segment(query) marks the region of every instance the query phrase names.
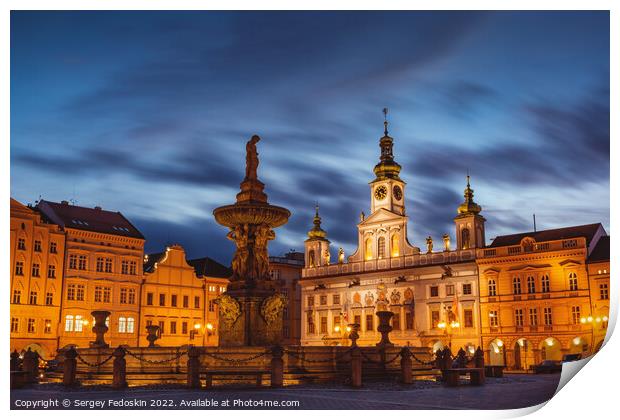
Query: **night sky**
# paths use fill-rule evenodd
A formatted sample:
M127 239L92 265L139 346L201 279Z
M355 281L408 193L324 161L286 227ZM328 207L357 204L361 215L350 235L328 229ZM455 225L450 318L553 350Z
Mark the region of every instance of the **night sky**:
M356 249L358 213L369 213L371 172L380 155L378 142L383 132L383 107L388 107L396 161L402 165L401 178L405 180L410 243L424 248L424 238L429 234L438 240L446 231L454 238L453 218L462 198L468 168L476 198L487 220L487 241L500 234L532 230L532 213L536 213L538 229L602 222L609 233L609 13L603 12L125 12L13 12L11 18L11 196L24 203L33 203L40 197L54 201L73 199L79 205L121 211L146 235L146 252L155 252L172 243L184 245L190 257L210 256L228 265L233 247L211 215L215 207L233 202L244 174L246 140L253 134L261 135L259 178L265 183L270 202L291 209L292 217L269 248L272 255L302 249L317 201L333 247L343 246L348 256Z

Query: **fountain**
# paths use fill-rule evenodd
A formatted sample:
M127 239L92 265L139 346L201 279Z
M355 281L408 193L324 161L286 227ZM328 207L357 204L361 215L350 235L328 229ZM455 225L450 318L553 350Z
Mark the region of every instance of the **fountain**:
M236 197L236 203L216 208L213 212L216 222L231 229L226 237L235 242L236 249L232 262L232 275L226 292L218 299L219 313L219 342L221 346L258 346L278 344L281 339L283 309L287 300L276 291L276 285L269 273L268 241L275 238L274 228L284 225L290 216L290 211L282 207L270 205L264 192L264 184L258 180L257 171L259 163L256 145L261 139L255 135L246 143L246 175L240 185L241 190Z

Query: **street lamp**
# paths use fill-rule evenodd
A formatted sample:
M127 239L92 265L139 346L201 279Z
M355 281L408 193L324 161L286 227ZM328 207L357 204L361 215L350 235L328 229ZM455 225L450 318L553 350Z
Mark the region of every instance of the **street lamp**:
M605 324L608 320L608 316L599 317L601 316L594 317L590 315L590 316L585 317L581 317L580 321L582 325L589 324L591 325L590 331L591 329L591 340L592 342L590 348L593 349L594 341L595 338L594 333L594 329L595 325L601 324L601 322L605 322ZM575 346L576 345L580 344L574 342Z
M194 325L194 329L190 331L190 338L192 341L197 334L198 334L201 327L201 324L199 323L195 323Z
M444 321L442 321L437 324L437 327L443 331L448 337L448 346L451 351L451 346L452 330L453 330L460 327L460 323L457 321L451 321L449 324Z

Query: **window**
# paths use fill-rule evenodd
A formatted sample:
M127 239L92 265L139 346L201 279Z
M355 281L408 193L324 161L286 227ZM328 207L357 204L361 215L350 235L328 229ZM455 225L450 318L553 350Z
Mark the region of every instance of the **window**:
M473 326L473 310L469 309L465 309L463 312L464 318L464 327L467 328L472 328Z
M182 334L184 334L184 335L188 333L188 324L185 320L183 323L182 321Z
M153 305L154 295L152 292L148 292L150 293L147 293L147 305L151 306Z
M120 291L120 303L122 304L126 304L128 299L128 289L126 288L121 288Z
M338 294L334 294L332 297L332 301L333 305L339 305L340 303L340 295Z
M548 274L544 274L541 278L541 288L543 293L549 293L550 291L550 285L549 276Z
M194 299L194 307L195 309L199 309L200 307L200 298L199 296L195 296Z
M112 258L106 258L105 261L105 272L108 273L112 273Z
M322 334L326 334L327 332L327 317L323 316L321 317L320 318L320 333Z
M102 302L103 288L102 286L96 286L95 288L94 297L94 301L97 302Z
M537 310L536 308L530 308L529 311L529 322L531 326L536 326L538 325L538 321Z
M314 250L310 250L309 253L309 265L311 268L315 267L316 263L315 252Z
M400 315L399 313L395 313L393 318L392 319L392 324L393 330L400 330Z
M528 276L527 278L527 282L528 294L531 294L536 293L535 286L535 280L534 276Z
M40 240L35 240L34 243L34 252L42 252L42 244Z
M521 293L521 281L520 277L514 277L513 280L513 294L516 295L520 295Z
M56 242L50 242L50 247L49 251L50 253L55 254L57 253L57 246Z
M77 269L77 255L73 254L69 256L69 268L72 269Z
M76 299L74 300L80 301L84 301L85 290L85 286L83 285L77 285L76 290Z
M455 292L455 288L454 285L446 285L446 295L449 296L454 296Z
M136 261L130 261L129 266L129 274L132 275L136 275L137 273L137 265Z
M15 275L23 276L23 272L24 264L22 261L18 261L16 262L15 271Z
M103 287L103 300L101 300L105 303L110 303L111 301L111 287Z
M309 334L314 334L315 332L315 328L314 321L313 317L311 313L308 313L307 318L307 330Z
M136 302L136 290L132 288L128 290L128 304L135 304Z
M572 319L572 323L575 324L579 324L580 322L581 315L579 306L573 306L571 309Z
M358 325L361 329L361 315L355 315L354 318L354 323Z
M118 326L118 332L121 333L125 333L126 331L126 327L127 321L126 317L119 317Z
M333 321L333 326L340 326L341 324L341 320L340 316L334 316Z
M56 269L55 265L49 265L48 268L48 278L56 278Z
M270 272L269 273L272 280L279 280L280 276L280 270L277 270L273 269L275 270L270 270Z
M178 296L173 294L172 296L171 294L171 306L173 307L177 307L177 300Z
M128 317L127 320L127 333L134 333L134 327L135 321L133 317Z
M373 331L374 329L373 320L374 322L374 316L371 314L367 314L366 317L366 331Z
M78 269L81 270L86 270L87 268L87 256L83 255L80 255L78 261Z
M154 324L153 323L152 320L146 320L146 326L150 326Z
M327 305L327 295L321 295L320 298L320 305Z
M604 283L599 285L600 299L601 300L609 300L609 288L608 284Z
M440 315L439 311L431 311L431 328L436 328L440 321Z
M30 292L29 303L31 305L36 305L37 303L37 293L36 291L32 291Z
M18 241L18 249L20 250L24 250L26 249L25 240L24 238L19 238Z
M524 325L523 314L523 309L516 309L515 312L515 324L517 327L521 327Z
M74 316L70 315L67 315L65 318L65 330L66 332L70 332L74 330Z
M490 327L498 327L499 323L498 314L499 313L495 310L489 312L489 323Z
M312 307L310 306L314 306L314 296L308 296L307 299L307 306Z
M159 329L160 336L161 335L165 334L164 333L164 321L159 321L158 323Z
M463 295L471 295L472 293L472 285L468 283L462 285Z
M378 258L384 258L385 256L385 237L379 237L378 240Z
M97 257L96 260L96 271L99 272L103 272L104 270L104 258L102 257Z
M177 322L175 321L171 321L170 324L170 334L176 334L177 332Z
M209 311L211 312L215 312L215 302L212 298L210 301L209 299Z
M369 260L373 258L372 251L372 238L367 238L365 241L365 255L364 253L365 260Z
M431 286L430 289L430 296L433 297L438 297L439 295L439 290L438 286Z
M578 288L577 274L573 272L570 273L569 274L569 290L572 291L576 291L579 289Z
M76 315L75 318L75 330L76 332L80 332L83 331L83 325L84 321L80 315Z
M31 318L28 318L27 325L27 329L28 333L35 333L35 319Z
M414 315L412 311L405 311L405 321L406 325L405 325L407 330L413 330L414 328Z
M49 319L45 319L44 328L44 332L45 334L49 334L51 333L52 321Z
M46 295L46 299L45 304L49 306L53 305L53 292L47 292Z
M183 298L183 308L189 308L189 297L188 295L184 295Z
M165 306L165 294L159 294L159 306Z
M553 322L552 321L552 308L548 307L543 309L545 310L543 311L544 315L544 324L547 326L551 326Z
M17 304L21 303L21 290L17 289L15 289L13 290L12 303Z
M71 284L67 286L67 300L75 300L76 285L75 284Z
M121 274L129 274L129 261L125 260L122 260L121 265Z
M40 264L38 263L33 263L32 268L32 276L35 277L40 277Z
M11 318L11 332L14 333L19 331L19 319L17 318Z

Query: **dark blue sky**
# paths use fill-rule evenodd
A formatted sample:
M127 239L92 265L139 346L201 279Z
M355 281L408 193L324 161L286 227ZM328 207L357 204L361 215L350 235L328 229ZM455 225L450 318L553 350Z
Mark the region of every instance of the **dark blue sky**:
M604 12L13 12L11 16L11 196L25 203L34 202L39 196L51 200L75 199L78 204L122 211L147 236L147 253L159 250L167 243L181 243L192 257L207 255L228 263L232 247L212 218L212 208L233 202L244 171L244 144L253 133L261 135L259 175L272 203L288 207L293 214L288 225L279 229L270 253L279 254L291 248L302 249L316 201L320 203L325 228L335 247L343 246L348 254L354 252L359 211L368 212L373 166L378 162L383 107L388 107L396 159L403 167L412 243L423 247L425 237L453 233L453 216L462 199L466 170L470 170L476 199L487 219L487 237L530 229L535 212L539 229L601 221L609 228L609 14Z

